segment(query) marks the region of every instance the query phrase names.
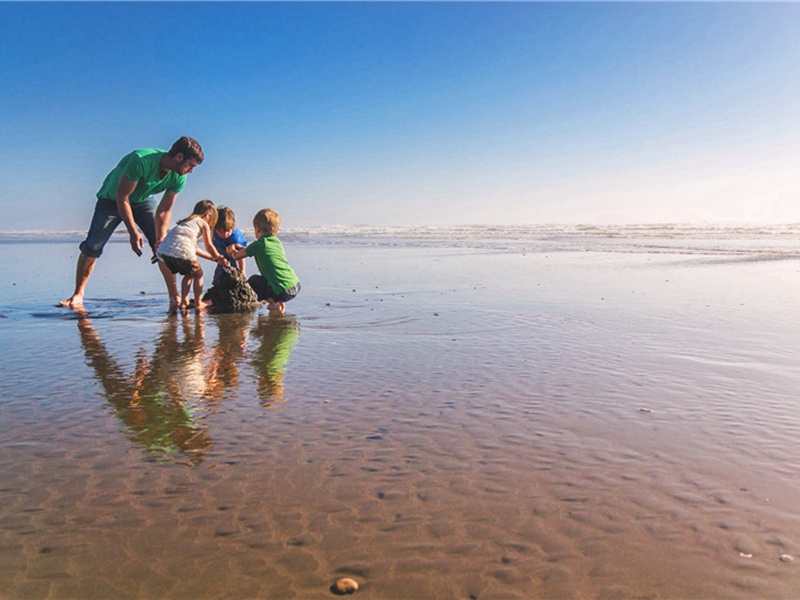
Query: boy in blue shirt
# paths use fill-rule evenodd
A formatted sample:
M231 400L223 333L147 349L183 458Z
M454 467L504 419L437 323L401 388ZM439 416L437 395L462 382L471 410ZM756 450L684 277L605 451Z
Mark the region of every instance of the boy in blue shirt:
M238 259L231 258L231 253L235 250L236 246L247 246L247 241L243 232L236 227L235 216L233 212L230 208L221 205L218 209L218 217L213 236L213 244L219 253L226 257L230 266L237 268L244 276L245 272L245 262L244 258ZM213 276L212 283L216 283L222 273L222 265L217 265Z

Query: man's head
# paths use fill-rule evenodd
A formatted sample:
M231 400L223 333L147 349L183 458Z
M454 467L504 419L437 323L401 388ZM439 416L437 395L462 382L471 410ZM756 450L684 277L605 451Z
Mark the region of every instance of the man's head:
M192 172L194 168L203 162L204 158L203 150L198 142L192 138L187 136L183 136L176 141L172 146L168 154L173 160L174 164L172 170L176 171L179 175L185 175Z

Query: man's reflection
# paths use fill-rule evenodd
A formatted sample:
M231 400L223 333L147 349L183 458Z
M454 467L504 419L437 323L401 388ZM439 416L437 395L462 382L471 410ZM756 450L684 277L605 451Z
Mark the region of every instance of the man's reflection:
M260 315L252 332L253 336L259 341L259 347L255 350L251 363L256 373L258 396L261 404L266 407L274 407L282 403L284 390L283 379L285 367L299 335L299 323L296 318L290 315Z
M151 357L143 349L137 354L133 373L129 376L108 351L88 318L84 316L77 321L82 345L89 365L94 369L96 378L104 388L107 399L120 419L131 430L131 438L155 453L168 455L177 462L199 464L211 444L210 436L193 413L205 391L202 360L204 344L204 329L201 315L190 320L171 315L166 320ZM179 337L179 321L183 337Z

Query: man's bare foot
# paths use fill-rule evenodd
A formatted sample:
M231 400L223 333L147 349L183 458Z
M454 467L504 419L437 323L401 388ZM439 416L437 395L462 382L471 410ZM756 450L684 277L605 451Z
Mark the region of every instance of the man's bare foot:
M63 300L58 303L58 306L64 307L68 308L79 309L83 308L83 294L73 294L70 298Z

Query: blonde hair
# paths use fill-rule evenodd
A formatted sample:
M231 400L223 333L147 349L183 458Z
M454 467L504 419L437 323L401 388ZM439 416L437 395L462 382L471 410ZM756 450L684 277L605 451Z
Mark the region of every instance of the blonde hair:
M213 218L208 222L212 229L214 229L217 221L217 210L213 202L209 200L201 200L195 204L192 214L186 218L179 220L178 224L183 223L192 219L201 218L206 218L209 214L213 213Z
M275 211L271 209L262 209L254 216L253 223L255 229L260 230L262 234L270 236L276 235L280 226L280 215Z
M233 230L235 228L236 224L234 212L229 208L225 206L219 206L217 209L218 218L216 227L225 231Z

